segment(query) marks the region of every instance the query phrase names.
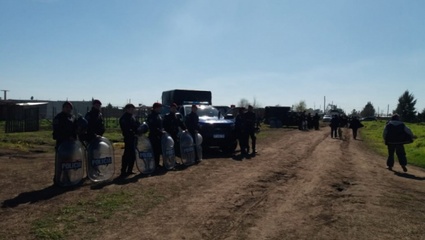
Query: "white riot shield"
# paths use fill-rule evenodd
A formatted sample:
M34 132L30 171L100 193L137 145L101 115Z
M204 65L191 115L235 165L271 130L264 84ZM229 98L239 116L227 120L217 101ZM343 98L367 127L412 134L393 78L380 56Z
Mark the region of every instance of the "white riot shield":
M189 132L184 130L180 136L180 149L181 157L183 164L188 165L186 166L193 165L195 162L195 151L194 146L193 139Z
M201 161L203 159L202 144L203 139L201 134L197 133L196 135L195 144L196 150L196 154L197 156L199 161Z
M55 181L58 185L63 186L73 186L79 184L82 180L84 176L83 161L84 163L85 153L84 149L79 141L64 141L58 148L56 153L55 166Z
M91 141L87 149L87 175L90 180L94 182L100 182L105 181L113 177L115 169L114 166L114 151L113 146L107 138L102 137L98 137Z
M162 153L162 157L164 166L167 170L170 170L174 168L176 164L175 153L174 145L174 141L171 136L167 133L164 133L161 138Z
M137 137L136 146L136 165L139 171L144 174L149 174L154 172L155 170L155 162L153 150L152 146L149 139L144 135L142 135Z

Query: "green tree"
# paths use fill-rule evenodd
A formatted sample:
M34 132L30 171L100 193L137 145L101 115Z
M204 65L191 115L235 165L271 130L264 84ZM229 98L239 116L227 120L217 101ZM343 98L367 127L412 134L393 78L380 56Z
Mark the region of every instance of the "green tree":
M350 115L355 116L359 115L359 112L355 109L353 109L350 114Z
M374 107L373 106L371 102L367 102L367 103L363 109L360 113L361 116L366 117L371 116L375 116L375 112L376 112Z
M395 111L395 113L399 114L401 119L404 121L409 122L414 122L416 119L416 114L415 107L416 101L412 93L411 95L407 89L399 98L398 101L399 102Z
M301 112L306 111L307 107L306 102L303 100L300 101L300 102L294 105L294 107L293 107L296 112Z
M418 120L421 122L425 122L425 107L420 114L419 112L418 115Z

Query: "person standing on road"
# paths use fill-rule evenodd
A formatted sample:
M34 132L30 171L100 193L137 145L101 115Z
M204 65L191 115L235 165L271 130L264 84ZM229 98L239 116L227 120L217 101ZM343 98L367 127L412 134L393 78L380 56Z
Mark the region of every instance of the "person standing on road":
M253 106L249 105L248 108L248 110L245 114L245 124L247 136L246 137L246 148L248 155L250 150L249 142L249 138L251 138L251 140L252 154L256 154L256 127L257 117L255 113L253 111Z
M320 117L317 112L316 114L315 112L315 114L312 119L313 126L315 130L319 130L319 125Z
M353 138L356 139L357 139L357 133L358 129L363 127L363 125L359 120L357 117L358 116L353 116L349 126L349 128L353 129L352 130Z
M95 99L92 103L92 107L90 111L86 113L85 118L87 120L88 124L87 133L85 139L87 147L89 145L92 140L96 139L95 138L103 136L103 135L105 131L105 126L103 117L101 111L101 104L100 100Z
M164 128L166 132L170 134L174 141L174 148L177 154L179 152L180 148L178 134L180 130L181 129L185 131L186 127L180 117L177 113L177 105L173 102L170 107L170 111L169 113L165 115L163 122Z
M73 141L77 140L78 130L78 125L76 119L72 113L73 107L71 102L66 101L62 105L62 111L55 116L53 120L53 129L52 136L55 141L56 139L55 150L55 154L58 155L58 150L61 144L67 141ZM60 171L55 166L55 170L53 180L53 184L56 186L60 185L58 180L60 177ZM55 165L58 163L55 160ZM57 159L57 157L54 158Z
M147 123L149 127L149 133L148 137L152 145L153 150L154 154L155 164L155 171L157 174L160 170L160 156L162 151L161 142L161 138L164 130L163 127L163 119L161 115L160 115L162 107L162 104L157 102L153 104L151 113L148 115L147 119Z
M238 140L242 156L248 154L248 147L249 137L247 133L246 121L245 108L240 106L239 111L239 112L235 119L235 130L236 136Z
M331 121L330 125L331 129L331 138L338 138L338 131L337 131L340 124L339 119L337 115L333 115Z
M396 153L400 164L404 172L408 172L406 167L407 163L406 152L405 154L404 144L412 143L414 138L412 131L401 121L398 114L394 114L384 128L383 137L388 150L387 167L390 170L392 170L394 163L394 152Z
M78 127L77 124L76 119L72 113L73 107L71 102L65 101L62 106L62 111L54 117L53 122L53 139L56 140L55 149L57 150L60 145L64 142L68 140L77 140L77 132Z
M120 117L119 121L122 134L124 138L124 152L122 158L121 173L120 177L125 177L133 174L133 169L136 158L135 143L136 145L136 136L137 130L140 124L136 119L134 115L135 106L129 102L124 108L124 114Z
M191 135L195 145L195 143L199 129L199 117L197 113L198 108L197 105L192 105L191 109L191 113L186 116L185 123L186 126L188 131ZM197 153L197 148L195 147L195 161L197 164L200 160Z

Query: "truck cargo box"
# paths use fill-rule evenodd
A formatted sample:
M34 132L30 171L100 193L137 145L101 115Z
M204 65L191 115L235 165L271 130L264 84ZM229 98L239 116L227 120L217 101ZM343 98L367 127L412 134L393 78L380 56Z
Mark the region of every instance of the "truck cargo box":
M164 91L162 94L162 104L168 106L172 104L172 103L176 103L177 105L190 104L188 103L192 102L195 104L204 104L211 105L212 103L212 96L211 91L195 90L174 89L176 90L172 90Z

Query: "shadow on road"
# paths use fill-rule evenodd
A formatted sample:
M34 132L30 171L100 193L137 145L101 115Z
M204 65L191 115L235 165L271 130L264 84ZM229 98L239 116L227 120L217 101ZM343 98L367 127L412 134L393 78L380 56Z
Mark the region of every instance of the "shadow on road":
M405 178L417 180L421 181L425 180L425 177L419 177L412 174L398 172L394 172L394 174L400 177L404 177Z
M2 208L11 208L16 207L21 204L32 203L30 204L35 203L41 201L50 199L66 192L75 190L79 188L81 186L67 187L59 187L52 185L43 189L27 192L21 193L17 196L14 198L8 199L2 202Z

